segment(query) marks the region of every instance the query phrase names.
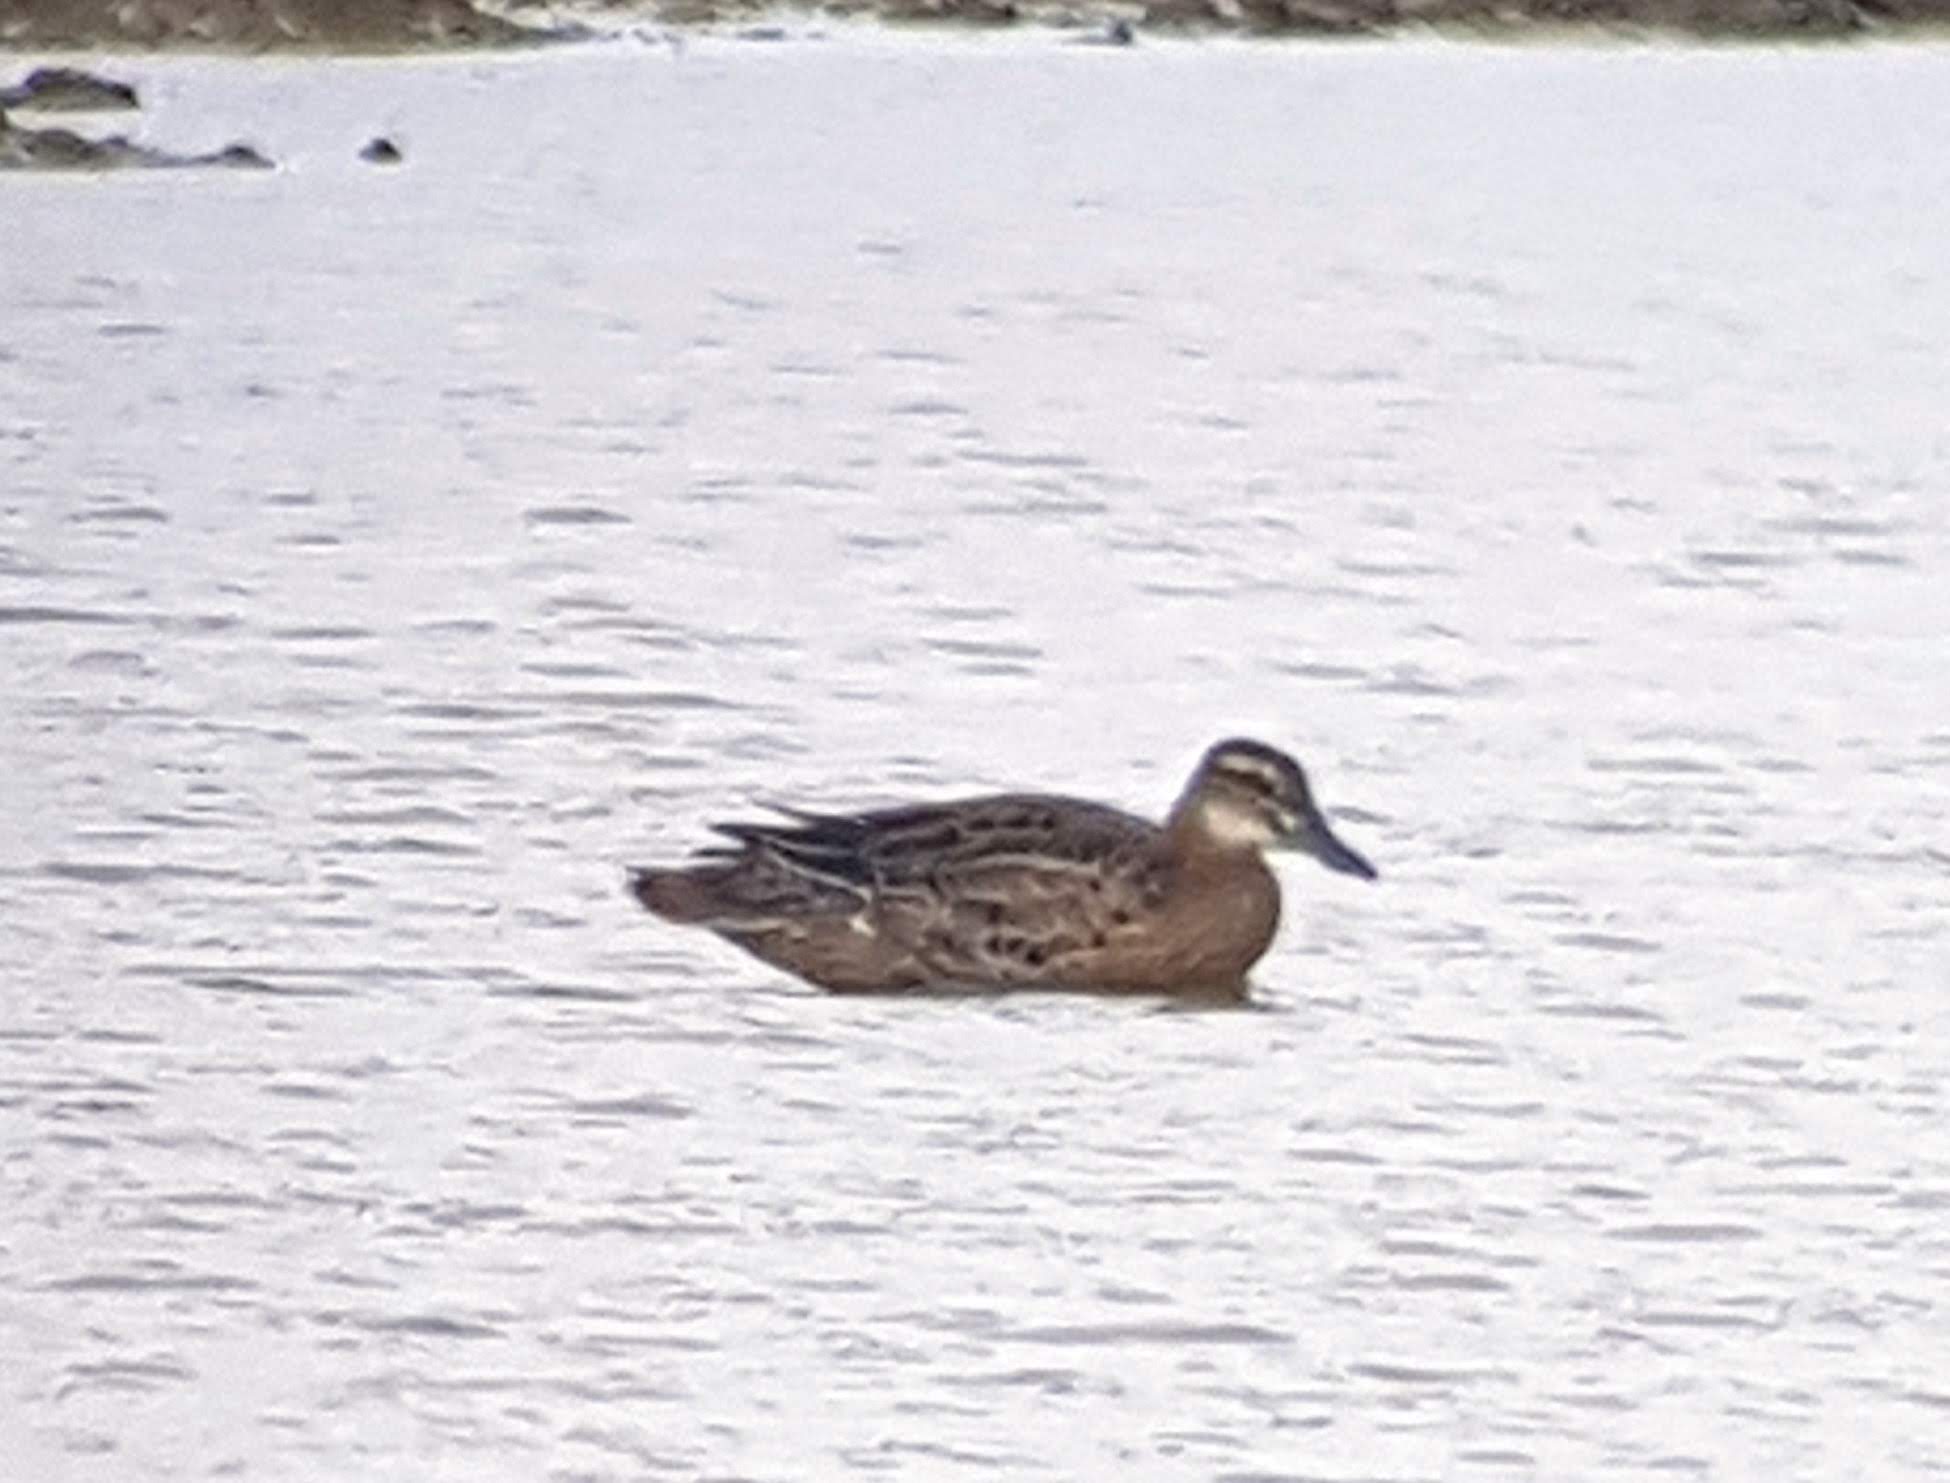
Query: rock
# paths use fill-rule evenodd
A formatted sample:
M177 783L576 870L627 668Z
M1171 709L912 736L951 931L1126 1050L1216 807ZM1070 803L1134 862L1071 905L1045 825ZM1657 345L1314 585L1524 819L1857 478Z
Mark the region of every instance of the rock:
M14 125L0 112L0 170L23 170L97 172L127 168L175 168L206 167L272 169L271 162L249 144L236 143L206 155L178 155L133 143L123 135L94 140L64 128L24 129Z
M942 22L984 26L1008 26L1023 20L1023 14L1015 0L885 0L885 3L871 7L873 13L888 21L921 22Z
M1392 0L1241 0L1241 8L1250 27L1270 32L1333 35L1353 35L1382 29L1397 19Z
M233 143L211 154L199 156L174 156L158 155L150 162L158 166L178 167L215 166L229 168L267 170L275 168L274 162L250 145L243 143Z
M139 105L135 89L129 85L100 77L74 68L56 66L36 69L21 83L9 88L0 88L0 107L46 111L100 111L136 109Z
M1127 47L1135 42L1135 32L1130 20L1115 17L1102 26L1074 38L1076 44L1090 46Z
M403 155L399 148L390 138L381 136L371 139L359 152L359 158L369 163L381 165L395 165L403 162Z
M0 169L71 170L105 170L139 162L137 148L119 136L96 142L63 127L31 130L9 125L0 128Z

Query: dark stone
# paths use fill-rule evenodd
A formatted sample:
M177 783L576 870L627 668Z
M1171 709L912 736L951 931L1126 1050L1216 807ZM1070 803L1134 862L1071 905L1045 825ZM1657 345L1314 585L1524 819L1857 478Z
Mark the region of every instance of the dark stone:
M210 165L230 168L267 169L275 168L274 163L249 144L233 143L209 155L182 157L161 157L155 162L163 165L194 166Z
M379 136L368 142L359 152L359 157L369 163L383 165L395 165L403 162L403 155L399 148L390 138Z
M1135 30L1127 19L1117 18L1093 28L1074 38L1077 45L1107 47L1122 47L1132 45L1136 38Z
M867 12L891 21L948 23L988 27L1012 25L1022 19L1022 12L1014 0L883 0L866 8Z
M135 109L140 105L135 89L128 85L72 68L56 66L34 69L21 84L0 89L0 108L14 107L45 111L102 111Z
M0 170L26 170L96 172L127 168L179 168L202 167L269 169L273 164L249 144L236 143L206 155L178 155L136 144L121 135L96 140L64 128L24 129L14 125L0 113Z

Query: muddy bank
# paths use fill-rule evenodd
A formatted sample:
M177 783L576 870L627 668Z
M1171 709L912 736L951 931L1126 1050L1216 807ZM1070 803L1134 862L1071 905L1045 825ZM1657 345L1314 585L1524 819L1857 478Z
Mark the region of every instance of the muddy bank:
M1130 0L1126 3L1068 4L1053 0L830 0L822 5L788 8L804 14L871 18L899 22L986 26L1034 24L1064 27L1113 41L1139 38L1147 32L1327 35L1376 35L1435 27L1496 36L1543 29L1590 28L1613 32L1654 31L1729 38L1845 36L1885 29L1950 25L1950 0ZM672 26L751 22L780 12L780 6L736 0L650 0L642 12ZM523 13L523 0L514 0L510 13Z
M1147 23L1170 26L1221 25L1250 30L1332 33L1378 33L1413 27L1455 27L1490 33L1541 27L1591 27L1609 30L1648 30L1731 37L1846 35L1892 25L1940 24L1950 19L1950 0L1154 0L1144 8ZM1218 11L1232 12L1232 18L1217 18Z
M522 45L552 39L559 34L540 26L525 25L477 8L470 0L9 0L0 7L0 45L18 50L137 49L357 52L361 53Z
M674 28L751 24L772 16L855 18L962 26L1050 25L1119 42L1153 33L1378 34L1432 27L1500 35L1544 28L1672 32L1712 37L1820 37L1950 24L1950 0L826 0L816 4L782 5L761 0L495 0L485 8L467 0L11 0L0 13L0 47L40 51L82 48L377 52L529 45L642 23ZM591 29L561 23L564 15L586 19Z

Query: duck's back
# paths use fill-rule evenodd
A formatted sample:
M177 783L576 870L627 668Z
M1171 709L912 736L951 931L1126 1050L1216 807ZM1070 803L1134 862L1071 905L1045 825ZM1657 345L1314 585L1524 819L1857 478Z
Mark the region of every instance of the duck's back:
M864 816L863 855L871 864L875 891L872 919L878 931L907 946L933 982L986 985L1089 984L1098 981L1105 956L1164 890L1161 830L1141 818L1101 805L1042 794L1009 794Z
M850 817L823 817L803 822L798 837L833 845L851 845L881 887L899 886L942 873L1005 868L1064 872L1084 868L1112 869L1158 843L1161 831L1146 820L1107 806L1056 796L1024 793L999 795L878 811Z

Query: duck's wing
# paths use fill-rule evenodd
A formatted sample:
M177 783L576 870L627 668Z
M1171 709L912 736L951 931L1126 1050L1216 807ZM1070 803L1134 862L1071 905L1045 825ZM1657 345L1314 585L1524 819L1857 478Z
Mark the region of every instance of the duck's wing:
M1163 882L1157 862L1160 831L1142 819L1102 806L1040 795L1006 795L850 816L796 816L789 827L734 826L733 837L773 853L821 880L867 893L873 928L894 937L943 981L1022 983L1063 981L1070 969L1097 959L1154 902Z
M1156 826L1119 810L1071 799L1028 794L1012 794L843 815L778 808L791 823L720 822L711 826L746 849L768 852L822 878L868 890L897 890L948 869L1009 865L1027 869L1064 871L1138 848L1158 839Z
M847 815L780 810L787 822L730 821L712 826L732 842L704 852L676 877L684 891L703 897L695 905L660 878L654 901L640 878L639 893L654 911L707 924L743 942L753 933L780 932L798 943L819 922L845 922L850 952L898 954L921 981L975 984L1088 984L1107 977L1165 888L1160 831L1147 821L1107 807L1046 795L1013 794Z

